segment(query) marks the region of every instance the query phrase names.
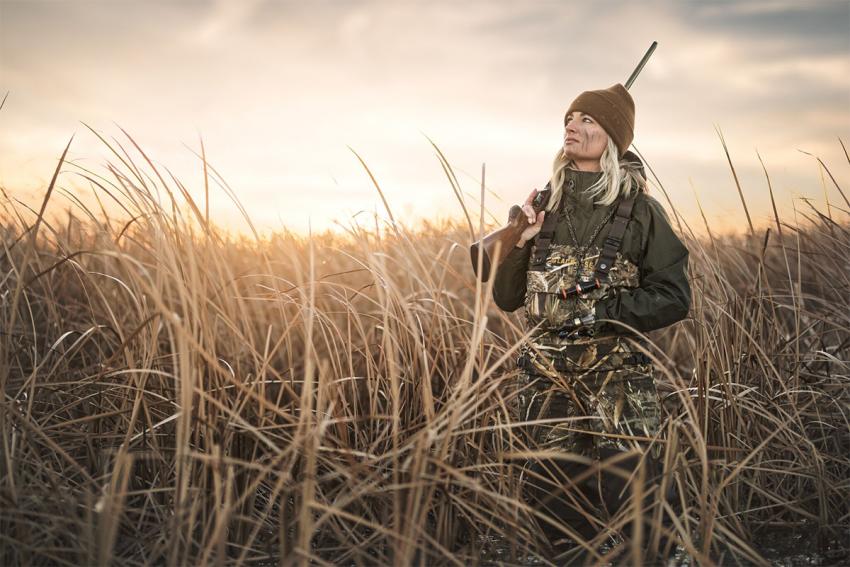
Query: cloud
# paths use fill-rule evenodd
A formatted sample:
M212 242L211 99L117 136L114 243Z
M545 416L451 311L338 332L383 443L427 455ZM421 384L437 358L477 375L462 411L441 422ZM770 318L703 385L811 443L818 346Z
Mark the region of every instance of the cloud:
M678 3L675 7L678 17L693 23L694 27L707 29L734 42L747 39L784 45L787 54L812 55L850 49L850 37L847 33L847 24L850 19L850 3L842 1L818 0L803 3L783 1L760 1L740 2L726 1L698 3Z
M268 0L215 0L205 14L200 16L198 25L193 27L187 37L188 41L203 46L208 46L217 42L227 41L229 34L233 33L251 21L260 8Z

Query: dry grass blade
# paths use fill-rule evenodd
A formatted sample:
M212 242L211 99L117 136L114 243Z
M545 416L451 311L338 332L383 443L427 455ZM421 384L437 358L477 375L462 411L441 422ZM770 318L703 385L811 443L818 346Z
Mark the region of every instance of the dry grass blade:
M474 238L475 234L469 213L464 202L458 181L447 159L433 140L425 134L426 138L437 153L441 165L449 181L455 195L466 219L469 228L470 238Z
M797 150L804 154L814 157L823 169L826 171L834 185L843 199L849 210L850 208L850 201L827 166L822 160L821 158L810 153L802 150ZM841 143L843 149L844 148L845 154L846 156L846 147L845 149L842 141Z
M348 148L357 158L368 174L370 179L378 192L387 213L390 219L391 225L397 233L398 231L396 221L391 209L381 188L371 171L363 159L354 149L349 146Z
M748 224L750 235L755 233L753 225L746 202L743 191L740 185L736 171L731 159L726 142L719 127L714 127L719 137L731 171L738 191Z

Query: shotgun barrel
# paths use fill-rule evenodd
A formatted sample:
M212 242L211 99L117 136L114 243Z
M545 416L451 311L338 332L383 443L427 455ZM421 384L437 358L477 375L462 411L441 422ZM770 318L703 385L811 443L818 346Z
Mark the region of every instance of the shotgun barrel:
M639 74L658 45L657 41L653 41L651 45L629 78L623 86L628 90L634 82Z

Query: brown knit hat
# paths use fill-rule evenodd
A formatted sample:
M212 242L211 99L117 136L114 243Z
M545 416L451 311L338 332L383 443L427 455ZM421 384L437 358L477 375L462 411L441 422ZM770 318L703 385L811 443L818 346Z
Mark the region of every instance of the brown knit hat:
M567 111L564 121L566 125L566 117L574 111L579 111L592 116L604 129L618 147L620 158L627 151L633 139L635 115L635 106L632 97L623 85L618 83L606 89L582 92L572 103Z

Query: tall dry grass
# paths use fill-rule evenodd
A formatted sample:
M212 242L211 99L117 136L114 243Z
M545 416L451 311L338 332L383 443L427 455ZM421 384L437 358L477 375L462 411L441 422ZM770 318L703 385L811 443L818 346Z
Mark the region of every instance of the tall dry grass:
M60 162L40 210L30 209L4 193L0 297L0 439L0 561L3 565L325 563L360 565L543 561L537 513L523 502L520 474L524 458L536 450L524 444L516 414L517 372L512 362L525 329L518 315L501 313L471 275L467 249L474 222L408 228L395 222L345 226L342 234L320 234L308 239L285 233L266 238L229 236L215 227L179 181L154 165L128 135L122 143L105 141L115 156L103 173ZM778 529L801 529L820 539L825 558L848 548L850 459L850 231L847 200L829 207L831 217L805 202L794 219L736 237L695 237L683 219L673 215L691 252L693 307L688 320L651 335L667 417L662 445L667 483L678 485L679 507L633 497L634 507L608 524L613 531L631 522L658 539L666 532L699 564L738 562L765 564L760 539ZM101 202L114 201L127 213L121 220L79 201L66 217L46 218L49 201L75 195L60 188L71 175L89 181ZM588 550L587 562L641 561L642 549L613 540L605 557ZM204 159L205 189L232 191ZM447 161L441 159L453 188L458 189Z

